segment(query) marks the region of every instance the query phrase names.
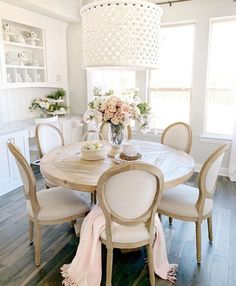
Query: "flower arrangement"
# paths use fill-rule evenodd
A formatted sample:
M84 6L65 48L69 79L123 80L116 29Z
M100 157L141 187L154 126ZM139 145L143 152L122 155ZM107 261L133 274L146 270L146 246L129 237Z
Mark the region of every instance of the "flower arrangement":
M94 100L88 104L88 110L84 113L83 119L86 123L90 122L94 122L98 125L102 122L112 123L110 124L115 127L117 132L119 128L130 125L132 120L136 120L139 124L140 127L143 132L146 132L148 128L148 124L150 120L151 110L147 103L141 103L139 98L137 89L131 89L125 92L120 96L114 95L114 91L110 90L104 94L102 94L100 89L96 87L94 90Z
M57 111L64 112L68 109L67 108L66 106L62 104L57 102L57 100L62 100L66 93L65 94L65 90L61 89L58 89L53 93L47 96L42 98L38 98L33 100L30 107L28 108L32 111L37 111L37 110L41 111L44 116L46 116L49 112L52 113Z

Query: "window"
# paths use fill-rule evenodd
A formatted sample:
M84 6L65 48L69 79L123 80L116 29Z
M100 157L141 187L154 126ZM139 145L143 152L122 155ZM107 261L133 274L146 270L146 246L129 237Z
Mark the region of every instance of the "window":
M111 89L115 91L116 94L121 95L124 90L132 88L135 88L135 72L133 71L108 71L95 70L91 71L88 71L87 75L88 77L88 86L89 100L92 98L93 94L93 88L96 87L100 87L102 90L102 92L106 92Z
M226 19L214 20L211 21L209 57L208 64L208 75L205 110L205 132L208 133L224 135L232 135L233 133L234 118L236 114L236 36L236 18L224 18Z
M160 61L160 68L150 72L149 80L148 99L154 114L154 118L151 127L163 129L170 124L177 121L189 122L190 104L190 99L192 79L193 50L194 48L194 30L195 26L192 22L178 25L164 26L161 29Z

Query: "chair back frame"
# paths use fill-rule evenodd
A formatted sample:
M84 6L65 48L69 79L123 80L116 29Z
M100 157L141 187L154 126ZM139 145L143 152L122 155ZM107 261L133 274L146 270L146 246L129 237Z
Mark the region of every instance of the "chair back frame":
M55 126L51 124L47 123L43 123L38 125L37 126L35 132L36 142L38 149L40 157L41 158L42 158L44 154L43 154L40 141L40 137L39 132L40 132L40 128L47 127L49 127L53 129L57 132L60 137L62 144L61 146L64 146L64 139L62 134L59 129Z
M28 185L29 190L27 194L26 190L24 190L24 193L27 200L30 200L35 221L37 219L39 211L40 211L40 206L37 199L36 190L36 182L35 177L31 168L19 149L15 144L11 143L7 143L9 149L12 154L17 162L21 165L28 181L29 187Z
M112 223L113 221L119 224L128 226L132 225L136 225L144 222L149 230L150 236L150 241L154 241L154 220L158 205L160 202L161 196L162 190L163 192L164 181L162 172L156 167L145 163L134 163L129 163L116 166L111 168L105 172L103 174L99 179L97 186L97 194L99 202L104 214L105 218L106 225L105 229L106 233L106 245L112 247ZM148 210L142 215L136 218L132 219L126 219L121 217L113 212L106 203L105 194L104 190L105 190L106 183L110 177L120 173L129 171L131 170L140 170L145 171L155 176L157 184L157 189L153 200Z
M230 144L224 144L214 151L210 156L205 162L201 170L199 177L199 184L198 182L199 190L199 196L197 201L195 205L198 211L199 215L199 219L201 220L203 216L204 205L207 198L212 198L214 194L216 187L217 180L218 174L214 183L214 187L212 193L212 194L208 192L206 184L207 175L209 170L215 161L227 151L230 146Z
M166 128L165 129L162 134L161 139L161 144L166 144L164 143L165 137L165 136L169 130L176 126L177 125L182 125L187 129L188 135L188 142L185 150L182 150L189 154L191 150L192 142L192 131L191 126L184 122L176 122L170 125Z

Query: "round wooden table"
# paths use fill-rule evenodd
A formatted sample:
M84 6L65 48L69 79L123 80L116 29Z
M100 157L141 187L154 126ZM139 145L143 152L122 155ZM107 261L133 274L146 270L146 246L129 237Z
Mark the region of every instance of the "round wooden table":
M96 161L89 161L83 160L80 156L80 143L61 147L43 156L40 166L43 176L50 180L53 184L76 190L92 193L96 191L97 182L102 173L112 166L116 165L113 158L107 157L105 159ZM128 140L132 143L139 147L139 151L142 155L142 161L157 166L163 172L164 178L164 185L165 189L176 186L188 180L191 176L194 170L195 162L191 156L181 151L176 150L155 142L135 140Z

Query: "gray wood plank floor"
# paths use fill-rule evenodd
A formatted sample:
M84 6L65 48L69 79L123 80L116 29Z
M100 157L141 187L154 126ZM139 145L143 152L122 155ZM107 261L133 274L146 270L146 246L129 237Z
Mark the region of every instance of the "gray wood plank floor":
M214 233L214 241L212 245L208 243L206 222L202 226L202 264L198 267L195 257L195 224L174 220L173 225L169 227L167 218L163 217L163 223L170 263L179 263L179 271L176 285L183 286L219 286L236 286L236 184L231 182L227 178L219 177L217 190L214 199L213 227ZM34 248L28 244L28 222L25 207L25 203L22 189L20 188L0 197L0 286L32 286L36 285L53 286L61 285L60 267L65 263L70 263L75 254L79 240L74 234L73 229L67 224L43 227L42 238L42 265L37 268L34 264ZM126 254L122 254L117 250L114 255L113 286L140 286L149 285L147 265L143 262L146 255L144 250ZM157 278L156 285L165 286L172 284ZM39 191L44 185L43 179L38 176L37 185ZM196 173L187 184L196 185L197 179ZM106 252L103 247L103 269L105 269ZM104 277L101 285L105 285Z

